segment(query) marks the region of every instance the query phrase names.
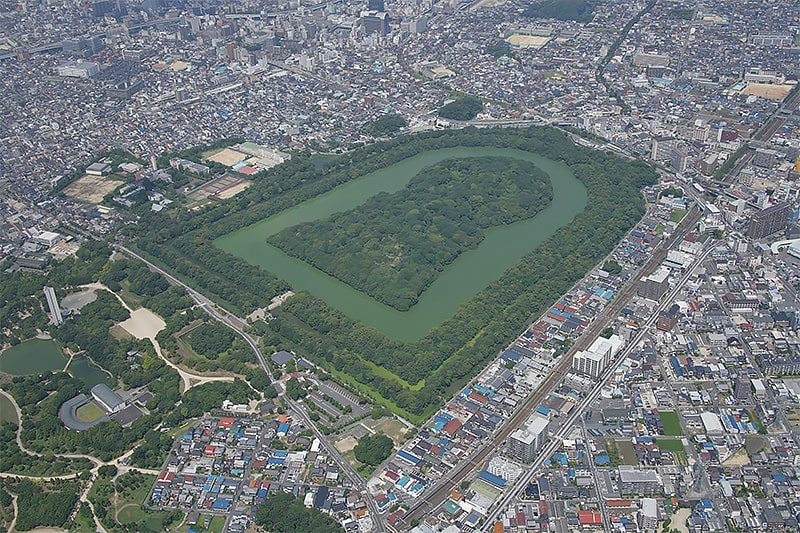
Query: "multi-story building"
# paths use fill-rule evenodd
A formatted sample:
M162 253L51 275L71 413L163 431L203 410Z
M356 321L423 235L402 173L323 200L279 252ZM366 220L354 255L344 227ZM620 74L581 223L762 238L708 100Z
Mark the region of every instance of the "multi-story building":
M672 152L677 146L678 142L676 139L669 137L655 137L652 142L651 159L658 161L670 160Z
M603 371L610 363L623 344L623 339L613 334L609 339L598 337L593 343L588 350L580 351L574 355L572 363L572 368L581 373L593 377L599 377Z
M790 205L786 202L781 202L757 212L752 216L749 224L747 233L750 238L755 239L759 239L783 230L787 227Z
M645 531L655 531L658 527L659 517L657 500L653 498L643 498L641 501L641 509L640 513L641 519L641 528Z
M531 461L536 453L543 445L547 438L548 434L549 420L545 417L536 413L526 421L525 425L517 429L509 436L508 443L508 452L513 456L524 461Z
M677 324L680 314L680 309L677 304L673 304L668 310L660 312L656 324L657 329L664 331L671 331Z
M56 72L58 76L66 77L85 78L89 78L94 76L100 72L100 67L98 63L87 61L79 61L66 63L57 67Z
M361 13L361 23L366 34L378 33L385 36L389 31L389 16L387 12L369 11L365 11Z
M656 301L660 299L669 287L669 278L670 270L662 266L654 272L641 280L637 291L640 296Z
M51 316L51 324L58 326L63 323L63 318L57 298L54 289L48 286L44 287L44 292Z

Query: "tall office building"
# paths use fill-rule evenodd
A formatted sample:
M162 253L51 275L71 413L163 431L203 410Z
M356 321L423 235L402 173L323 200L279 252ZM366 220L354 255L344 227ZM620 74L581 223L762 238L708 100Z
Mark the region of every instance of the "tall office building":
M373 11L381 12L385 11L385 7L384 0L368 0L367 9Z
M44 287L44 292L51 316L51 324L58 326L63 323L63 319L57 297L53 288L48 286Z
M747 236L753 239L759 239L783 230L787 227L790 208L789 204L785 202L781 202L772 206L757 212L752 216L748 227Z
M389 31L389 16L387 12L369 11L365 11L361 13L361 23L366 34L378 33L385 36Z

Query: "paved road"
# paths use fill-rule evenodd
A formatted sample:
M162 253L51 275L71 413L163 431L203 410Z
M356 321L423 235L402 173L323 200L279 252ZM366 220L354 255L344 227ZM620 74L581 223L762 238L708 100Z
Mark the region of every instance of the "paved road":
M374 501L370 496L364 481L338 452L329 440L316 426L310 419L302 405L291 400L283 394L283 388L281 383L275 379L255 339L243 330L246 321L234 315L200 293L140 255L123 246L116 244L113 247L142 261L151 269L161 274L172 284L183 287L192 299L213 318L231 328L244 338L255 354L260 366L267 374L281 396L285 398L288 406L298 419L302 420L306 427L310 428L342 470L347 473L356 488L363 492L377 531L383 533L385 528Z
M617 366L625 359L632 350L636 349L658 318L660 312L672 304L674 299L699 266L713 249L709 246L695 261L689 271L682 277L680 281L661 302L627 345L607 368L600 379L582 401L572 410L570 415L559 427L559 431L549 437L548 442L543 449L539 451L536 459L526 474L522 476L510 487L506 491L504 496L496 506L484 524L484 530L489 531L498 518L516 498L520 490L528 484L544 463L561 444L562 440L573 427L578 418L583 416L587 408L599 395L601 391L615 375Z
M399 523L406 527L413 520L419 520L443 503L445 499L476 466L486 460L529 415L532 409L540 403L571 368L573 355L578 351L586 348L600 333L607 325L607 321L616 317L636 291L639 278L652 272L665 259L667 250L686 235L698 220L702 213L697 207L693 207L670 238L660 245L645 264L633 275L626 285L603 311L586 329L582 335L573 345L570 350L550 373L533 394L529 396L507 423L491 439L439 480L424 494L416 499Z

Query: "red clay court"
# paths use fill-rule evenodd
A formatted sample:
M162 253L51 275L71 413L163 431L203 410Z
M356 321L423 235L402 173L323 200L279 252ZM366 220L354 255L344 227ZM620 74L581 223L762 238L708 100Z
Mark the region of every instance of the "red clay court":
M201 187L201 189L210 195L218 194L244 181L243 178L227 174L222 176L209 182Z

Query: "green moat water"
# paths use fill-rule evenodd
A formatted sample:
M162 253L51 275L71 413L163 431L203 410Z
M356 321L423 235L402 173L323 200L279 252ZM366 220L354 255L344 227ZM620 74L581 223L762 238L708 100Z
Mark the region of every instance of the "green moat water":
M584 209L587 201L586 188L565 165L525 151L490 147L456 147L425 152L342 185L331 191L255 224L236 231L215 240L217 246L288 281L294 289L307 291L356 320L376 328L392 338L405 341L415 341L453 315L458 307L483 289L558 229L567 224ZM505 226L485 230L486 237L477 248L465 252L446 268L409 311L401 312L378 302L365 294L266 243L266 237L290 226L327 217L334 213L353 209L380 192L392 193L402 189L422 169L448 158L479 157L485 156L516 158L531 161L550 176L553 188L553 202L533 218Z

